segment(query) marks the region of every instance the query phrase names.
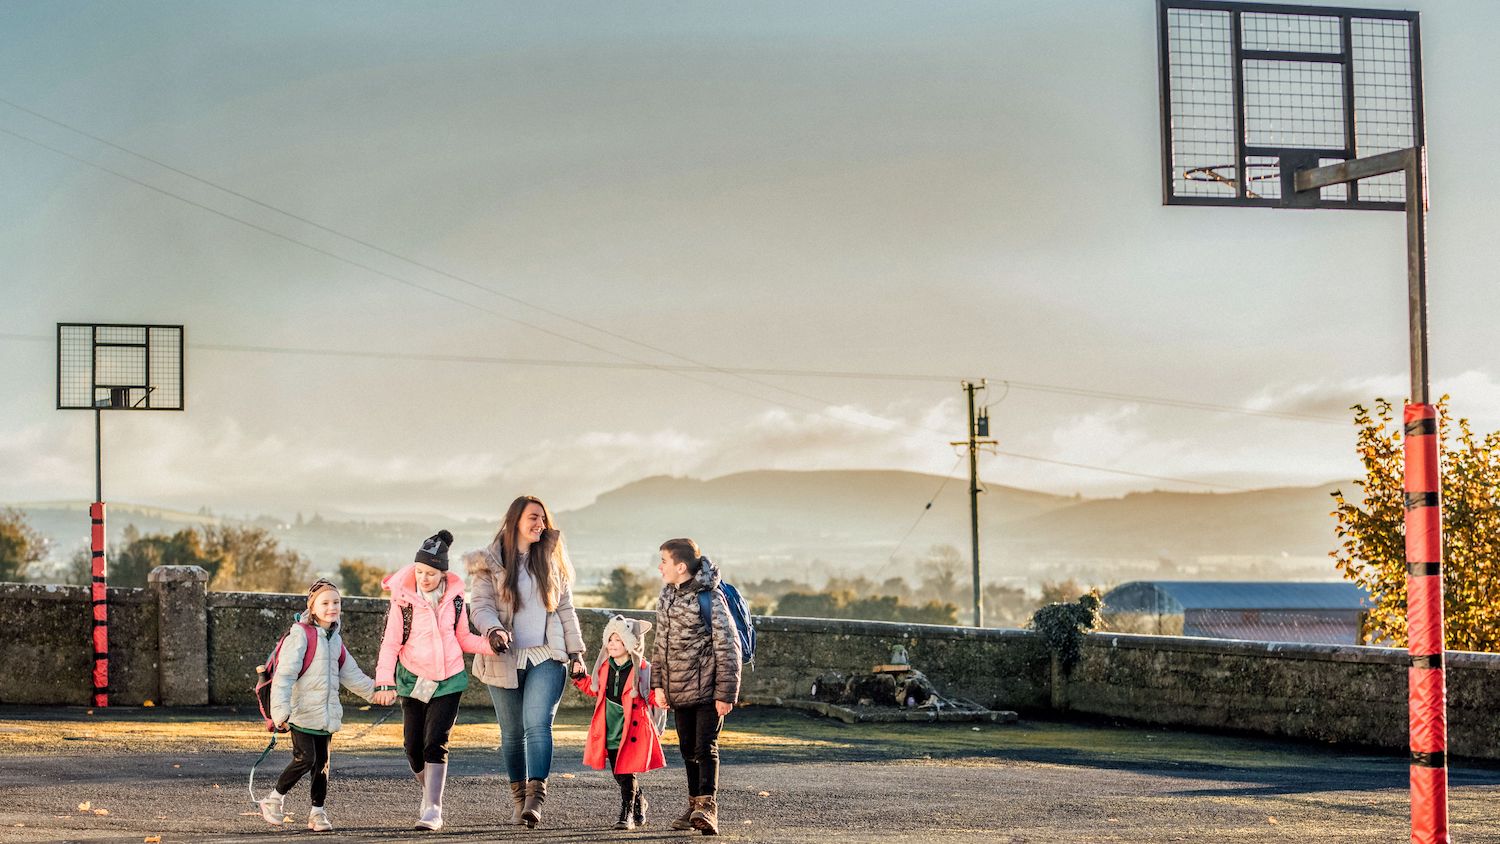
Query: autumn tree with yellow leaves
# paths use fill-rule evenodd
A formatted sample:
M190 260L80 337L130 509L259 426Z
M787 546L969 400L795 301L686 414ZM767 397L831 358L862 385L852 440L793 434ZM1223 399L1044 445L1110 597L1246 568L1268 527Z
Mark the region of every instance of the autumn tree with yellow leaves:
M1441 501L1443 520L1443 578L1447 649L1500 652L1500 431L1476 437L1466 418L1450 424L1446 395L1439 402ZM1364 495L1358 502L1345 497L1342 491L1332 493L1337 507L1332 513L1341 547L1330 553L1344 577L1363 586L1374 600L1368 617L1371 643L1406 646L1406 567L1404 537L1403 437L1398 407L1378 398L1372 409L1354 405L1358 452L1366 473L1364 479L1354 482Z

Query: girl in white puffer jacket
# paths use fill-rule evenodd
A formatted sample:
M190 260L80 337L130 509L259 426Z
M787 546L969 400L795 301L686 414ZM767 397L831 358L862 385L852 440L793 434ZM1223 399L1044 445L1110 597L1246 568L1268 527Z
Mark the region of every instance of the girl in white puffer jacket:
M333 830L324 806L327 791L330 737L341 728L342 708L339 698L340 685L371 702L375 700L374 681L362 671L344 648L338 631L342 599L335 584L320 578L308 590L307 609L282 641L271 689L271 716L278 726L289 727L293 742L293 758L279 778L272 792L259 801L263 819L279 826L283 821L283 798L305 774L311 773L311 805L307 827L317 831ZM312 624L315 651L306 671L300 674L309 638L305 629Z

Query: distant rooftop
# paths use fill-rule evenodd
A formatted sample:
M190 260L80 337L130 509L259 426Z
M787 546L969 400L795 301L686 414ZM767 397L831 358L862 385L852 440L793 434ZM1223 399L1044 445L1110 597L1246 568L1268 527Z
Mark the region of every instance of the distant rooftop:
M1152 580L1127 582L1111 590L1103 596L1106 611L1151 613L1161 615L1176 615L1188 610L1357 610L1372 606L1368 594L1360 585L1345 581L1299 582L1229 581L1169 581Z

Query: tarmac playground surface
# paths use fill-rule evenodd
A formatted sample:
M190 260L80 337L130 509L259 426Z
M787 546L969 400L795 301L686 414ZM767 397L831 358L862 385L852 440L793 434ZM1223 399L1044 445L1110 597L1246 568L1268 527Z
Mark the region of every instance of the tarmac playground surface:
M749 707L730 715L723 741L720 840L743 842L1395 842L1408 840L1408 768L1403 754L1246 737L1091 723L1025 720L1015 724L845 724L789 710ZM268 739L252 709L0 707L0 841L264 842L312 837L340 841L690 841L701 836L667 828L687 799L673 732L664 737L668 768L642 776L652 806L644 830L614 832L619 792L610 776L580 764L587 712L563 710L558 717L554 768L542 825L534 830L508 826L509 800L497 752L498 733L489 710L463 709L452 743L443 832L412 830L419 795L400 750L400 713L371 729L383 709L347 710L344 730L334 738L328 807L334 833L307 831L307 780L289 794L285 805L294 822L275 828L263 822L247 794L247 774ZM1459 764L1450 769L1450 825L1454 842L1500 841L1500 767ZM263 793L290 757L284 738L256 774L256 790Z

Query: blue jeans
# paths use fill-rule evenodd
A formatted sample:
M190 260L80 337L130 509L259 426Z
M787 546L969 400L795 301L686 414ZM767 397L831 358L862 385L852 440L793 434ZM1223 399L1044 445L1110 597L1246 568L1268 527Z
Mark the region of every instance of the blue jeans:
M510 782L521 782L528 779L548 779L553 757L553 723L565 682L565 666L555 659L517 671L518 685L513 689L488 686L501 735L501 752Z

